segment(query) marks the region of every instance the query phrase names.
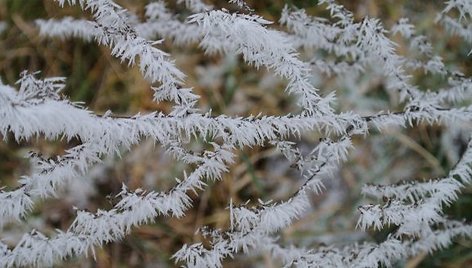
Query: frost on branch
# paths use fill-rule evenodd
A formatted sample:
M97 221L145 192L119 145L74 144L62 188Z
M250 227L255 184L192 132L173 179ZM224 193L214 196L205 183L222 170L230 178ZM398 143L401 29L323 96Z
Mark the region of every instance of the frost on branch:
M152 88L156 91L154 96L156 100L169 100L179 104L174 112L176 114L184 113L192 109L195 104L198 97L191 92L191 89L182 87L183 73L175 67L173 61L169 59L168 54L153 46L158 42L153 42L138 36L130 20L126 10L115 4L111 1L91 1L79 1L81 7L85 10L89 10L93 13L95 21L91 22L81 20L77 23L70 18L66 18L60 21L36 21L43 36L56 36L64 38L70 36L88 39L92 37L100 44L108 46L112 49L111 54L123 61L127 61L129 65L138 65L145 79L152 83L159 82L160 86ZM71 4L75 4L77 1L67 1ZM137 58L139 58L139 63L135 63ZM65 1L58 1L63 5Z
M75 257L90 256L97 257L96 249L121 240L141 226L174 218L184 222L199 199L208 198L218 181L229 182L235 190L229 195L226 225L197 221L197 234L181 243L169 261L189 267L223 267L227 259L264 255L285 267L391 267L412 258L447 248L457 238L471 239L472 227L466 220L454 219L445 211L455 204L471 181L472 142L454 149L444 148L456 161L453 166L440 166L425 179L420 181L408 168L392 174L384 169L385 162L402 156L402 146L391 151L384 148L365 149L360 143L401 133L400 139L423 158L413 163L440 162L432 154L408 136L416 129L422 134L428 125L438 129L438 136L470 136L472 81L455 66L444 60L428 34L420 34L415 27L416 18L402 18L390 25L378 18L358 16L333 0L321 0L316 8L325 10L326 17L313 17L308 11L287 5L282 11L279 23L266 19L244 1L227 1L229 10L198 0L176 0L176 6L163 1L153 1L142 7L142 18L110 0L57 0L59 6L72 5L85 14L82 19L69 17L36 20L33 24L42 38L79 39L107 47L111 55L138 73L148 84L158 105L170 105L169 112L147 110L133 115L118 115L110 111L103 114L90 110L84 104L71 101L63 94L67 79L60 77L43 78L40 72L23 72L15 85L0 84L0 133L5 141L26 142L39 138L71 144L62 154L50 157L37 150L27 154L32 167L16 181L14 186L0 188L0 227L5 236L24 225L31 230L0 243L0 267L51 266ZM126 161L132 151L147 140L162 147L164 155L186 166L166 191L124 182L120 190L109 193L109 207L74 208L74 217L65 229L52 231L43 226L33 229L31 220L43 201L62 198L63 189L84 177L93 177L90 171L119 156ZM211 103L197 93L209 91L199 85L195 91L174 58L196 50L199 57L237 56L241 69L246 68L255 74L257 87L262 84L259 75L266 75L274 87L267 96L285 87L286 101L296 103L296 107L280 107L282 114L225 114L224 104L212 113ZM289 187L277 184L280 174L254 172L251 183L262 181L263 194L242 201L239 192L247 183L235 175L238 161L251 148L270 148L269 169L279 169L273 159L280 159L290 171ZM454 33L471 43L470 22L472 11L469 1L447 1L437 17L438 26ZM346 212L348 220L342 225L355 239L349 240L338 234L288 239L286 233L301 230L316 234L329 217L326 208L350 201L358 207L355 212ZM350 183L349 194L332 187L347 177ZM440 81L434 89L425 88L420 75ZM387 234L376 243L368 237L379 230ZM349 200L346 196L362 194L366 199ZM276 185L270 194L263 193L274 180ZM375 151L385 157L368 156ZM0 32L8 26L0 22ZM401 181L389 177L401 176Z
M459 36L468 42L469 44L472 43L472 29L470 25L470 22L472 18L472 5L470 1L464 0L451 0L446 2L446 6L437 16L436 20L443 24L447 30ZM458 12L459 14L458 18L450 15L452 11Z

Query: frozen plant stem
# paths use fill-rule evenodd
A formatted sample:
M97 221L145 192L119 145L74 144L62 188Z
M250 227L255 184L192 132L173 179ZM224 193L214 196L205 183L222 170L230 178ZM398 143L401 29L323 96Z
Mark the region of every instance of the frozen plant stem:
M55 198L64 186L88 173L93 166L102 164L102 158L130 150L147 138L164 147L166 154L193 167L189 174L184 173L169 191L130 190L125 184L115 196L116 201L109 210L99 209L95 212L76 210L76 217L67 230L59 230L49 237L35 229L27 233L13 247L0 242L0 267L50 266L73 257L95 255L95 248L120 240L136 227L158 221L162 216L183 218L193 204L190 192L197 195L206 190L207 181L221 180L235 159L235 151L254 146L275 146L305 181L287 200L275 202L260 200L257 206L233 204L233 199L229 200L229 230L213 229L201 226L200 231L211 243L184 244L173 256L173 260L188 267L223 267L224 260L240 254L265 252L288 267L373 267L390 266L424 252L431 253L449 246L456 237L472 237L472 228L468 223L449 219L443 209L460 198L460 191L471 182L472 143L470 141L458 162L445 177L420 182L412 179L396 184L369 184L362 187L362 194L383 201L360 206L357 227L363 231L395 227L382 242L311 248L284 245L275 236L311 210L311 195L325 191L324 182L338 176L337 170L347 159L357 137L371 138L371 133L391 127L402 128L439 124L446 129L470 125L472 117L472 80L459 72L449 70L426 37L418 34L408 18L401 19L389 30L376 18L356 19L353 13L333 0L318 1L329 12L329 18L310 17L306 11L287 6L283 9L279 25L260 16L244 1L230 1L239 11L221 10L199 0L176 0L191 13L184 21L161 1L154 1L146 5L144 21L111 0L56 0L60 6L74 5L91 14L91 20L70 18L39 20L35 22L41 38L78 38L108 47L112 55L130 66L138 66L141 75L151 84L155 102L169 102L172 106L171 113L151 112L130 116L116 115L111 112L96 114L80 104L72 102L60 93L65 88L65 78L58 77L39 79L40 73L22 73L15 87L0 83L0 133L6 139L10 135L18 141L31 140L40 136L52 141L61 138L67 141L76 139L81 142L61 156L48 159L34 152L29 155L33 163L31 174L20 179L15 189L0 188L0 229L9 223L23 223L40 199ZM198 95L185 82L186 76L176 65L171 55L160 48L163 38L180 47L197 45L207 54L238 55L252 68L263 68L286 83L285 92L296 97L297 110L290 114L237 117L215 115L200 108ZM372 69L383 81L391 102L403 105L378 110L337 112L332 104L336 99L333 92L325 94L314 86L314 73L355 80ZM472 42L470 23L472 12L470 1L449 0L438 14L436 21L468 42ZM418 70L447 79L447 86L436 92L426 91L414 84L413 73ZM322 137L310 153L305 153L295 140L315 132ZM414 57L398 54L392 35L402 35ZM210 149L194 152L186 149L193 138L202 140ZM307 62L305 51L321 51ZM9 26L0 22L0 34Z

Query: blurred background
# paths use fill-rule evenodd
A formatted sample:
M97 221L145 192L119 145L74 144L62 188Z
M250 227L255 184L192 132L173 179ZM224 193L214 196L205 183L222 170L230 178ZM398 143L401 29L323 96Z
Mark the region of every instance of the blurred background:
M41 71L40 77L59 76L67 77L67 86L63 94L73 101L81 102L92 111L102 114L109 110L120 115L132 115L139 112L168 111L171 106L153 102L150 86L143 78L137 68L131 68L111 56L108 48L95 43L78 40L43 39L39 36L33 20L71 16L78 18L90 18L90 14L84 14L76 7L60 8L53 0L0 0L0 21L7 22L7 27L0 35L0 79L5 84L14 85L21 71ZM361 240L382 241L388 233L382 232L363 233L355 229L359 205L369 201L359 194L364 183L391 183L408 178L424 179L445 175L458 159L467 137L462 128L446 129L440 126L420 126L414 128L373 133L367 137L357 137L349 159L339 170L334 179L327 180L325 193L313 197L313 210L291 227L279 233L281 242L310 247L326 244L341 245ZM227 228L229 224L228 202L231 197L235 204L255 203L259 200L284 200L296 191L303 182L294 168L273 147L253 147L238 151L237 161L221 181L210 184L206 190L194 196L193 209L182 219L160 217L156 222L136 229L121 241L96 249L96 261L92 257L68 260L62 267L175 267L170 257L185 243L194 243L202 239L195 231L203 225L219 228ZM109 198L120 191L123 182L133 189L140 187L151 190L168 190L188 167L167 155L151 141L145 141L128 152L123 152L123 157L111 157L104 159L104 164L93 168L87 176L67 187L58 199L49 199L36 205L25 224L14 224L6 227L0 238L12 244L23 233L35 228L52 235L55 228L66 230L75 217L73 206L94 211L98 208L109 209L113 206ZM197 45L178 47L167 41L160 48L172 55L177 65L187 75L186 84L194 88L201 98L199 105L202 110L212 109L214 115L246 116L259 114L278 115L297 111L293 99L284 93L285 84L265 69L256 70L245 64L239 56L205 55ZM367 16L380 18L387 29L402 17L408 17L417 28L417 33L425 35L433 45L433 52L442 57L447 68L461 71L468 76L472 75L472 62L468 56L471 45L458 38L448 35L442 27L433 22L437 12L443 8L443 1L369 0L337 1L345 5L359 19ZM367 69L364 74L354 77L327 77L314 71L313 81L324 95L335 90L338 100L336 106L338 111L354 111L363 114L371 114L383 110L401 110L401 104L392 100L384 88L382 77ZM59 155L72 146L62 141L53 142L40 139L16 143L11 137L3 137L5 141L0 143L0 186L14 187L19 177L29 172L29 164L25 156L29 150L39 151L48 156ZM468 240L457 240L452 247L430 256L424 255L399 263L397 267L472 267L472 243ZM309 14L328 18L328 12L315 1L254 0L246 2L260 15L269 20L277 22L285 5L306 9ZM457 202L446 210L452 218L472 220L472 188L467 187ZM241 256L225 262L225 267L280 267L279 263L268 256ZM446 78L413 72L413 81L421 88L434 90L446 85ZM140 0L116 0L144 20L144 8L148 1ZM304 152L309 152L320 137L315 133L296 140ZM169 7L183 18L190 13L182 6L167 0ZM396 38L399 54L406 54L408 44L400 38ZM218 7L236 10L222 1L206 1ZM301 57L310 61L309 53L301 53ZM194 147L203 146L196 141Z

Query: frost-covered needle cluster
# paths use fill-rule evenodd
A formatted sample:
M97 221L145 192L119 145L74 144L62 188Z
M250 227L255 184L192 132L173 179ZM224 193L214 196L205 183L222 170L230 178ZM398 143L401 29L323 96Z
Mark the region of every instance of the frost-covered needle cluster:
M224 260L242 253L268 253L287 267L365 267L388 266L425 252L429 253L447 247L457 236L472 237L472 226L464 222L448 219L443 210L457 200L462 189L471 182L472 141L468 144L456 165L443 177L418 182L405 177L404 182L390 185L369 184L362 187L362 194L378 199L378 203L360 206L357 228L379 230L396 226L381 243L365 242L341 247L327 246L312 248L282 245L277 238L277 233L290 226L311 208L311 196L325 191L323 181L335 177L340 164L348 159L355 135L369 139L369 133L393 127L404 128L425 124L438 124L453 128L470 124L472 117L472 106L463 105L472 97L472 80L460 73L448 70L425 36L416 34L414 26L404 17L390 29L384 28L380 19L370 18L356 19L352 12L332 0L319 1L320 7L327 9L330 19L313 17L304 10L286 6L281 15L280 26L259 16L243 1L228 1L241 11L230 12L196 0L177 0L191 13L185 20L166 7L164 1L153 1L146 6L144 21L111 0L56 0L60 6L75 5L91 15L92 20L70 18L39 20L35 22L42 38L79 38L109 47L112 55L130 66L137 66L143 76L151 85L155 101L173 103L171 113L153 112L127 117L114 116L111 111L101 116L61 95L66 79L61 77L40 79L41 73L23 72L15 86L0 84L0 133L5 139L10 136L19 141L43 137L49 140L79 140L80 144L66 151L64 155L47 159L38 153L31 153L32 172L20 178L15 189L0 189L0 228L8 223L24 221L40 199L57 198L57 192L72 181L87 175L93 166L102 164L103 157L126 151L148 138L163 146L169 155L194 167L191 173L182 175L170 191L130 190L125 184L116 196L117 201L110 210L79 211L69 228L48 236L35 229L27 233L14 246L0 243L0 267L49 266L72 257L93 254L95 248L122 239L135 227L159 220L158 216L183 217L192 205L190 194L204 192L208 181L221 179L235 159L235 151L254 146L274 146L296 168L304 181L303 185L286 200L277 202L262 200L254 207L245 204L231 205L229 230L218 230L202 227L200 231L211 243L185 245L171 257L175 262L190 267L222 267ZM286 83L285 91L296 99L297 109L290 114L280 116L264 115L244 117L216 116L198 107L199 96L186 86L184 73L178 69L171 55L159 48L162 38L178 46L198 45L206 54L240 55L243 61L254 68L265 68ZM387 106L377 110L337 112L333 107L334 93L323 94L314 86L313 76L358 78L369 69L385 81L386 92L403 108L395 112L381 112L393 108ZM472 2L449 0L438 14L436 21L472 44ZM423 70L427 75L438 75L448 79L448 87L434 92L426 91L415 85L409 71ZM309 153L305 153L294 140L313 131L324 137ZM408 43L416 58L398 54L392 35L399 35ZM204 140L211 149L194 152L186 149L193 138ZM307 51L321 52L306 60ZM0 22L0 32L8 27Z

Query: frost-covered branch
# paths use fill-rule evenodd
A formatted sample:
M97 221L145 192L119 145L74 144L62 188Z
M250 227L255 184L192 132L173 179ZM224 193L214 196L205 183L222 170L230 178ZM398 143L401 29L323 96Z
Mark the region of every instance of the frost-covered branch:
M451 71L425 35L418 34L408 18L401 19L388 30L380 19L367 17L358 19L355 14L333 0L318 1L329 14L327 18L313 17L304 10L285 7L278 25L260 16L243 1L228 1L247 14L233 13L199 0L176 0L177 8L186 8L184 17L160 0L146 4L144 20L110 0L55 0L61 5L77 5L81 11L91 13L90 20L70 17L36 21L40 36L50 38L78 38L109 47L112 55L131 66L136 66L154 91L154 101L171 101L172 113L148 111L134 115L98 114L62 95L66 79L59 77L38 79L39 73L22 73L16 88L0 83L0 134L5 140L28 141L41 136L48 141L80 141L60 155L48 158L38 153L29 153L32 164L31 172L17 181L16 188L4 187L0 189L0 225L25 220L39 199L58 197L59 190L80 177L87 176L91 167L101 164L102 158L125 153L146 139L160 145L166 154L187 165L182 177L169 191L131 190L124 185L113 201L109 210L98 209L94 212L79 210L69 229L46 235L33 229L13 245L0 243L0 267L51 266L70 257L94 254L95 248L122 239L135 227L157 221L163 216L182 218L193 205L193 196L205 190L208 181L219 180L229 172L237 151L256 146L277 148L292 168L296 168L302 181L296 190L274 202L261 200L253 207L250 202L234 207L231 200L229 229L198 228L206 243L185 244L173 256L172 260L191 267L222 267L225 259L244 254L265 252L288 267L364 267L393 266L398 261L447 247L458 237L472 237L472 227L466 222L449 219L443 210L458 200L463 189L471 182L472 141L458 162L444 178L405 181L395 184L367 184L362 189L363 194L381 201L359 207L360 216L357 225L360 231L389 229L387 238L379 243L368 241L350 244L319 246L288 244L276 235L306 216L312 207L312 196L323 192L327 180L343 175L337 172L361 137L368 139L389 127L413 128L421 124L439 125L443 128L471 126L472 121L472 80L457 70ZM295 96L298 109L282 115L232 116L211 113L211 108L201 111L198 95L186 85L184 73L177 68L171 55L160 48L161 44L177 45L180 49L197 44L208 55L239 55L242 63L267 70L277 82L285 82L285 92ZM361 91L354 80L370 72L379 77L384 90L389 96L382 107L363 112L337 107L346 112L337 112L334 92L324 93L315 87L316 80L312 68L335 78L353 82L349 91ZM463 0L449 0L437 19L449 29L470 41L471 3ZM445 81L433 91L424 90L413 77L418 72ZM319 141L311 152L305 152L299 144L303 137L316 137ZM407 43L401 55L393 35ZM189 150L194 142L213 147L208 149ZM163 37L167 42L152 41ZM376 168L369 163L366 168Z
M257 68L263 66L273 69L276 74L288 80L287 92L296 94L298 98L298 103L304 110L310 114L329 114L333 112L329 106L330 100L329 96L323 99L316 93L316 89L309 81L308 66L297 58L295 49L286 37L276 30L267 29L265 26L272 23L256 15L231 14L221 11L211 11L207 13L196 14L190 17L190 22L196 23L202 27L204 36L200 44L204 48L207 53L216 53L218 52L242 54L245 61L253 65Z
M127 15L126 10L109 0L84 0L78 2L83 9L90 10L94 16L95 22L80 21L76 24L69 18L65 18L65 23L54 21L38 21L41 34L47 36L54 36L65 37L69 35L79 36L86 39L90 39L93 36L98 43L108 46L112 49L111 53L123 61L128 61L128 65L135 65L136 58L139 58L139 68L144 77L151 83L159 82L161 85L153 88L155 92L154 96L156 100L169 100L179 104L174 112L176 114L180 114L192 110L198 98L189 88L182 88L184 74L176 68L174 62L170 59L168 54L155 47L156 42L149 41L139 36L134 28ZM67 1L70 4L77 4L77 0ZM58 1L62 6L65 1Z
M51 266L56 262L72 256L83 255L93 252L95 246L100 246L106 243L120 239L125 235L129 233L132 227L154 221L158 215L171 215L175 217L181 217L185 215L185 211L191 206L191 200L188 195L188 191L197 191L205 185L204 179L214 180L221 179L222 173L227 171L226 165L232 162L231 146L220 147L215 144L215 151L205 151L199 161L201 165L189 175L184 177L177 185L167 192L147 192L141 189L130 191L124 186L121 192L117 195L121 200L109 211L99 210L95 213L79 211L77 217L66 232L58 232L55 237L49 238L39 232L34 230L30 233L24 235L22 239L15 248L11 249L4 247L0 255L0 265L5 267L28 266Z
M292 144L278 143L278 147L290 160L294 160L295 164L306 177L306 181L289 200L275 204L261 202L259 207L255 207L251 209L244 207L235 208L231 210L232 215L231 230L224 232L217 231L205 232L213 241L211 249L206 249L200 243L184 247L173 256L178 261L184 261L190 267L198 267L203 263L209 263L209 267L221 267L221 260L227 257L231 257L241 250L246 253L255 248L261 238L287 227L304 214L310 206L309 192L319 193L323 187L322 180L332 176L332 171L336 169L338 162L346 159L348 149L352 146L349 138L346 137L337 142L332 142L328 140L321 142L308 156L312 160L305 160Z

